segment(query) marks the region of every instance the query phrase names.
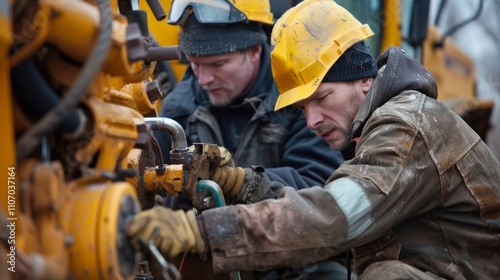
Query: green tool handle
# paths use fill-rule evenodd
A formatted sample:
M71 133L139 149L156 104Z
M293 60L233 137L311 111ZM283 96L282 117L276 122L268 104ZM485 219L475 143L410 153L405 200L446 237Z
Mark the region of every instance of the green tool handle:
M221 188L216 182L209 180L200 180L198 184L198 192L202 192L208 190L211 194L213 198L215 207L221 207L225 206L225 201L223 193ZM241 279L240 274L237 270L236 272L230 272L229 275L231 280L239 280Z

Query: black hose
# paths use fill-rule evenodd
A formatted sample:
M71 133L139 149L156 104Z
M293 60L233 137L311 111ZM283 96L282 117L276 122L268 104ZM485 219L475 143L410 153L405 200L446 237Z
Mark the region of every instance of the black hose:
M155 156L156 162L156 173L159 175L161 175L165 173L165 169L163 157L161 148L156 138L152 137L150 140L152 144L152 149Z
M54 91L43 77L32 58L28 57L11 69L11 78L13 91L15 94L15 100L23 112L31 121L35 122L40 119L56 107L60 102L60 98ZM63 119L63 120L58 127L58 132L70 134L74 132L80 125L81 119L76 111L71 111L67 117Z
M476 12L472 17L457 24L451 28L450 28L445 32L440 40L434 43L433 47L436 48L443 47L445 39L450 36L464 26L475 20L481 15L483 7L483 4L484 0L480 0Z
M443 9L446 4L447 0L442 0L439 5L436 16L434 24L435 26L439 26L439 24L441 17Z
M478 6L476 13L470 18L462 22L447 30L448 31L444 33L443 37L447 37L450 36L458 30L467 24L475 20L481 15L483 7L483 4L484 0L480 0Z
M101 21L101 27L94 47L88 59L82 68L72 87L64 94L65 98L52 110L48 113L29 130L21 136L16 145L16 158L18 162L28 156L36 147L39 143L42 137L56 128L63 122L79 103L82 95L85 93L89 85L100 71L108 53L111 44L112 26L112 20L113 18L109 1L107 0L97 0Z

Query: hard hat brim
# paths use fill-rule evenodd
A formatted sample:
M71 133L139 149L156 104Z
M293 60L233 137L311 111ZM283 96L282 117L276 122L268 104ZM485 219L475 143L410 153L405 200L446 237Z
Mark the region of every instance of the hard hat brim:
M284 93L280 94L276 102L274 111L277 111L285 107L289 106L306 99L310 97L314 93L321 82L323 77L317 77L319 78L307 84L302 85L291 89ZM304 92L307 93L308 94L304 94Z

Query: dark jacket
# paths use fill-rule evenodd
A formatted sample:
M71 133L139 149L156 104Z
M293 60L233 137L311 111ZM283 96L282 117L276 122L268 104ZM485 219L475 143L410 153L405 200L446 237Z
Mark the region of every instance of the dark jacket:
M299 189L317 185L322 186L331 173L344 161L340 152L332 151L324 141L315 135L313 131L307 128L305 118L300 110L290 108L274 112L274 106L279 93L272 78L270 64L269 45L263 45L261 68L256 84L244 100L236 102L225 108L214 108L210 103L207 94L201 87L189 66L183 78L163 101L160 116L174 119L185 129L188 144L197 143L211 143L226 147L230 151L237 166L246 167L253 165L260 165L266 168L266 172L271 179ZM163 132L155 132L168 163L169 153L171 142L169 135Z
M290 266L319 261L352 248L357 262L362 260L365 267L371 263L388 259L397 259L419 269L449 279L500 279L500 163L481 139L460 117L435 99L437 95L434 77L416 61L405 56L399 49L390 48L378 58L380 70L353 124L355 128L352 157L334 172L324 188L316 187L297 191L284 187L279 198L245 206L240 205L208 210L197 218L206 234L216 272L240 270L265 270L279 266ZM390 246L396 248L383 257L368 250L377 247L380 237L389 236Z

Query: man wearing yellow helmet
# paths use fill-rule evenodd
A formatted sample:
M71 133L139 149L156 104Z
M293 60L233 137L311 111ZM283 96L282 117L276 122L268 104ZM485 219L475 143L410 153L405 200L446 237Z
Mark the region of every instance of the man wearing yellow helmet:
M352 253L352 267L360 279L496 279L500 277L500 163L481 139L458 115L436 100L436 82L433 76L416 61L406 56L402 50L391 47L374 60L363 41L373 34L369 27L360 23L347 11L331 0L306 0L285 13L273 27L271 60L274 78L281 93L275 107L279 111L291 106L302 110L309 126L334 149L342 149L347 161L333 173L324 186L299 190L283 187L277 199L269 199L250 205L237 205L208 210L195 217L192 213L167 211L164 216L176 221L188 220L180 232L194 236L166 246L164 252L174 255L190 250L211 254L214 270L218 272L238 270L264 270L283 266L310 265L348 250ZM144 231L130 230L129 237L148 236ZM171 229L164 232L180 238L181 234Z
M179 47L189 61L189 65L182 79L163 101L160 115L174 119L185 129L187 140L191 143L213 143L228 148L236 165L243 167L247 186L259 185L259 188L244 187L244 191L231 197L226 197L227 203L252 203L265 198L276 197L282 185L292 186L298 189L306 188L315 185L323 185L330 175L343 161L341 153L332 150L307 127L305 118L300 110L291 107L276 113L273 109L279 94L273 79L270 64L270 54L269 38L262 27L274 24L273 15L270 10L269 0L173 0L167 21L171 24L180 25L181 29ZM171 143L169 134L159 131L157 137L164 153L164 158L169 158ZM190 201L177 197L170 199L168 206L174 209L180 208L187 209L193 208ZM325 263L325 267L321 266L315 271L302 272L297 268L297 274L306 274L310 276L320 272L326 276L332 262ZM333 264L335 269L344 270L344 280L346 268Z

